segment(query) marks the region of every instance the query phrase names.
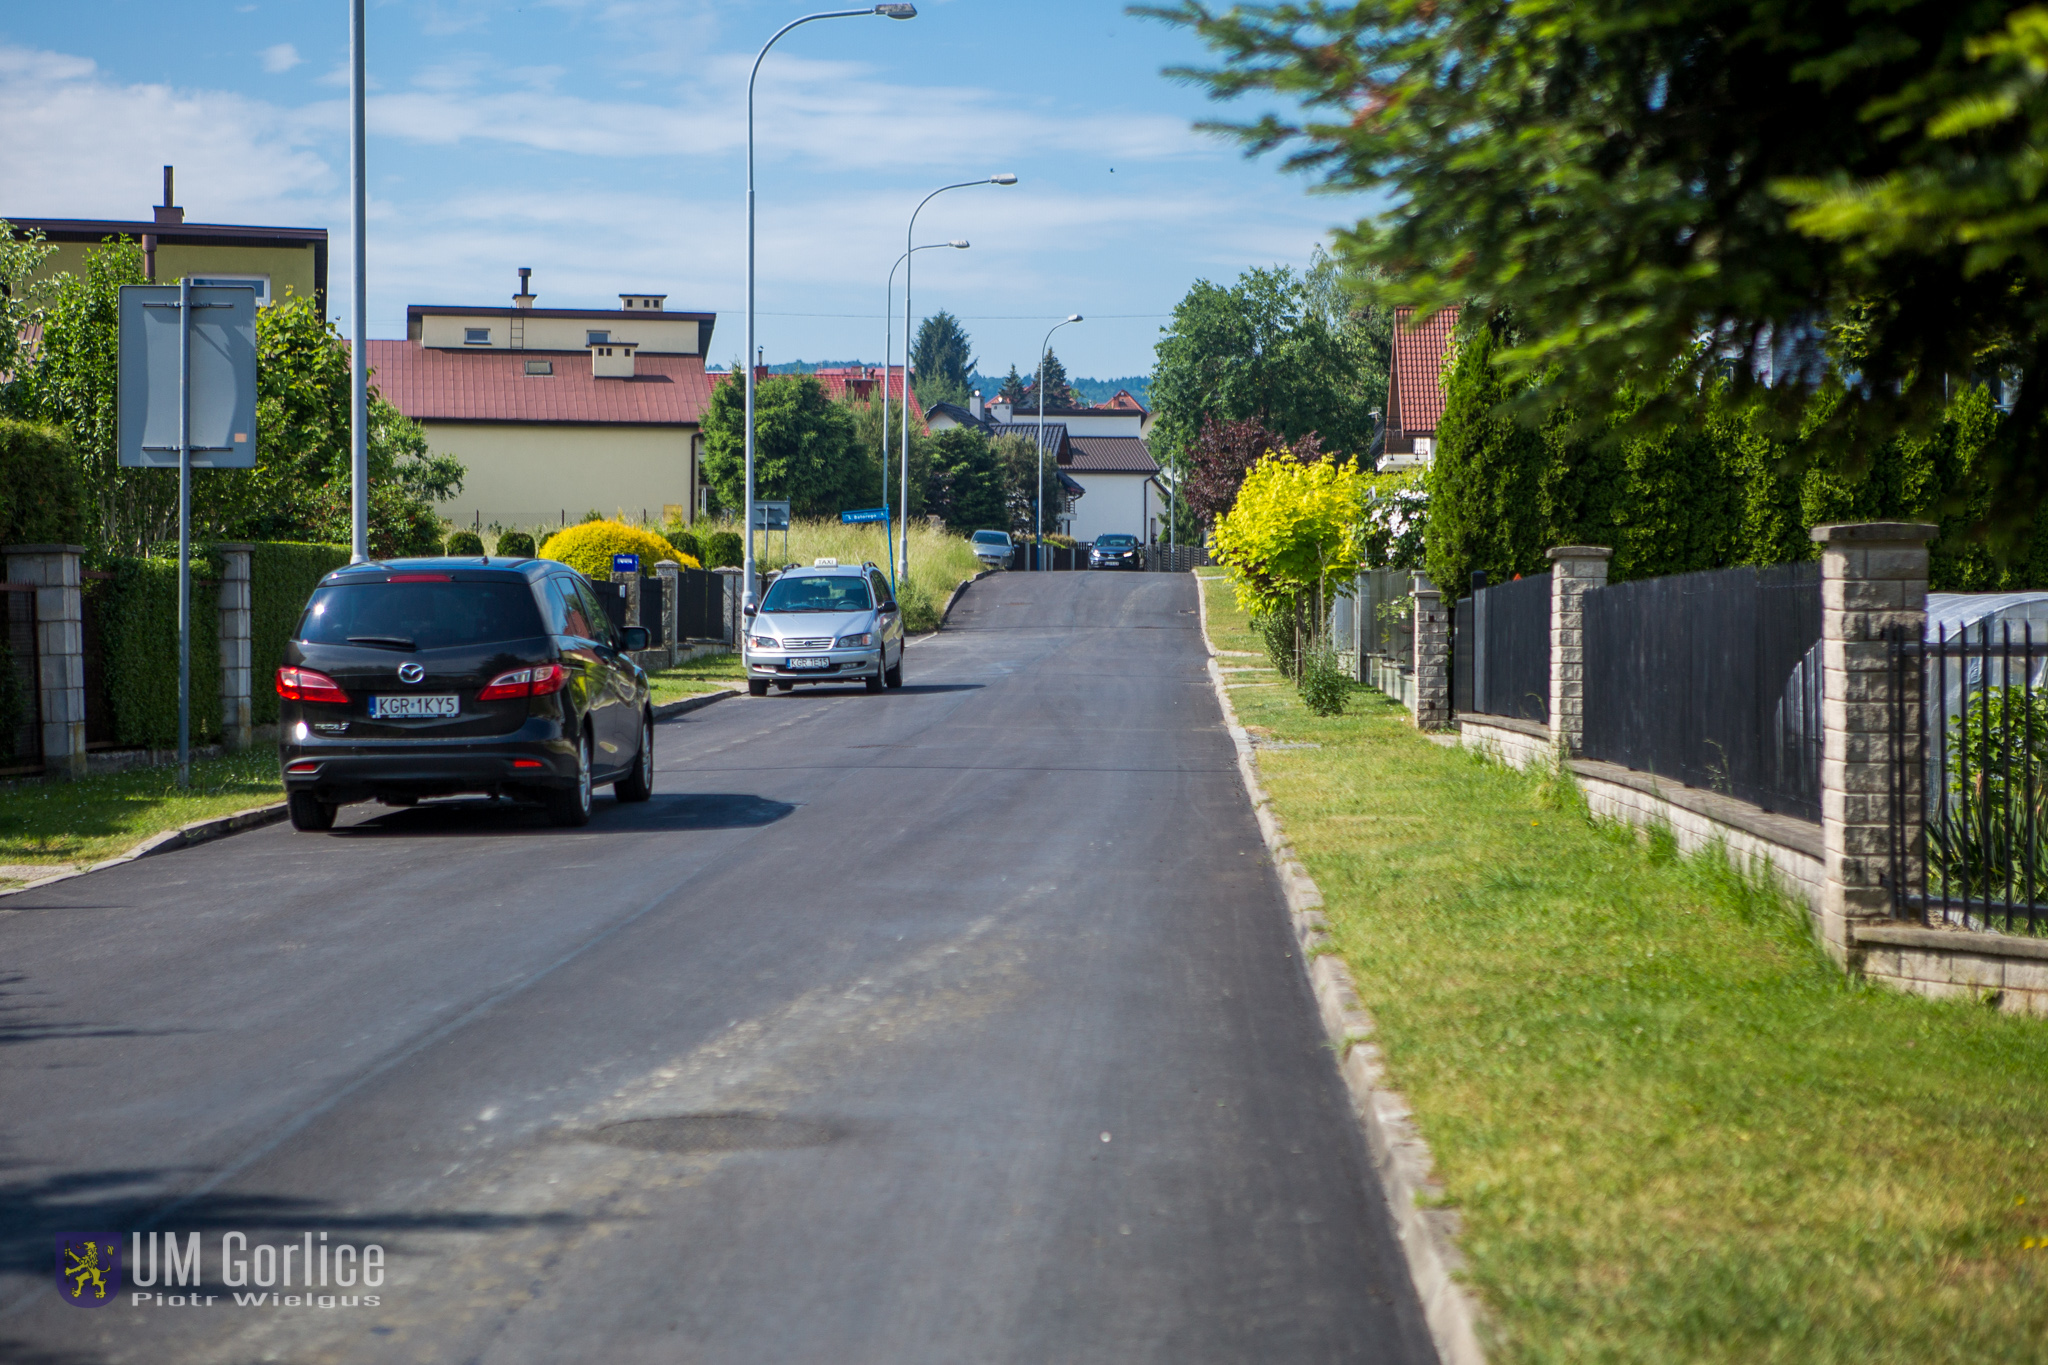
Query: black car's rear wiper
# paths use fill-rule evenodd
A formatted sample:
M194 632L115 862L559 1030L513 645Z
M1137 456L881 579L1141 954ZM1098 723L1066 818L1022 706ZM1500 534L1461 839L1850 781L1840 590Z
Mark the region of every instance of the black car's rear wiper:
M397 649L411 652L417 649L415 641L409 638L384 635L353 635L346 638L347 642Z

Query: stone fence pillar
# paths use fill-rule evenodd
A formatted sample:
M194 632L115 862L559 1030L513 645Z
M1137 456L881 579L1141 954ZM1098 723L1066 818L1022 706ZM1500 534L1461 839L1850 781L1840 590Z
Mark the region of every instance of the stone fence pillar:
M614 570L610 579L613 584L624 586L624 625L637 626L643 624L641 615L640 576L638 572L622 572Z
M1569 756L1582 753L1585 728L1583 618L1585 592L1606 584L1612 548L1592 546L1561 546L1547 551L1552 565L1548 715L1552 738Z
M1889 795L1895 677L1886 632L1897 628L1914 640L1924 635L1928 569L1927 543L1938 531L1933 525L1905 521L1817 525L1810 534L1822 546L1822 751L1821 788L1824 876L1820 930L1827 951L1845 965L1851 958L1851 927L1858 922L1891 917L1893 891L1888 885L1891 813ZM1909 693L1905 721L1910 736L1922 725L1921 709ZM1921 819L1920 800L1909 801L1908 820Z
M1423 574L1417 573L1412 578L1412 593L1414 604L1414 642L1415 722L1418 728L1428 731L1448 728L1452 722L1448 617L1440 593Z
M743 568L724 567L713 570L721 579L723 608L721 612L720 638L725 643L738 649L738 633L740 629Z
M677 560L663 560L654 565L660 584L660 610L661 632L669 666L675 666L679 649L677 630L678 576L682 568Z
M84 777L86 771L85 694L82 605L82 545L45 545L4 546L7 582L35 584L41 741L46 774L65 777Z
M251 574L252 544L222 543L213 547L223 555L224 569L218 591L218 633L223 746L230 751L246 749L253 741L252 698L252 613Z

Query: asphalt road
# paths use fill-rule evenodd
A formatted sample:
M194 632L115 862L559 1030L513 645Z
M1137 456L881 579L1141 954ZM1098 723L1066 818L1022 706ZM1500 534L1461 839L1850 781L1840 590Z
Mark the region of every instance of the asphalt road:
M0 901L0 1362L1420 1362L1433 1358L1203 672L1194 584L1186 576L999 575L972 588L950 628L910 653L901 693L801 690L732 700L658 727L658 791L638 808L602 800L586 831L549 829L537 815L483 802L345 810L334 834L298 835L280 825ZM54 1232L202 1233L204 1302L76 1308L53 1283ZM269 1255L324 1242L385 1249L376 1290L255 1285ZM242 1292L277 1301L237 1306L221 1258L250 1265Z

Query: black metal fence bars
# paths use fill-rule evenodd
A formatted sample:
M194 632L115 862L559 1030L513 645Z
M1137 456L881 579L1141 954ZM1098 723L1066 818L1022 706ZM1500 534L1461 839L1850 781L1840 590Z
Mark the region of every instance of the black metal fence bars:
M1892 876L1895 905L1902 914L1963 928L2039 934L2048 928L2048 817L2048 648L2048 635L2037 637L2033 622L2003 622L1937 628L1934 639L1895 638L1891 778ZM1911 815L1923 812L1921 838L1913 840Z
M1459 600L1453 624L1453 707L1458 711L1502 715L1547 724L1550 669L1550 619L1552 574L1546 572L1495 585Z
M35 769L43 760L40 700L36 588L27 584L0 583L0 613L4 613L4 623L0 623L0 684L0 769Z
M1821 740L1819 563L1810 562L1761 568L1741 567L1633 581L1587 592L1583 615L1585 756L1657 774L1807 820L1818 821Z

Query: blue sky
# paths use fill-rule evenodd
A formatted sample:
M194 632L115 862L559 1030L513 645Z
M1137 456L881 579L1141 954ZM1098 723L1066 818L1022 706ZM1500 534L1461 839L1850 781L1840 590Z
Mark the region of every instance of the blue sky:
M1046 325L1072 311L1089 316L1054 341L1071 374L1105 376L1147 372L1163 317L1197 277L1227 281L1252 264L1303 264L1333 224L1358 216L1361 201L1308 194L1306 183L1189 127L1218 107L1158 71L1204 55L1186 35L1095 0L921 0L918 20L844 19L805 25L784 38L764 65L758 90L759 336L770 360L880 357L884 282L917 199L941 184L1014 170L1021 184L951 191L923 211L917 240L970 239L972 249L919 254L916 313L948 308L965 319L984 372L1029 366ZM763 0L370 0L371 335L400 336L407 303L503 303L529 265L542 306L612 305L621 290L665 291L671 307L719 311L713 361L736 358L744 341L744 82L754 51L776 27L813 6ZM0 31L0 217L147 217L165 162L178 166L178 197L193 221L326 225L334 239L331 312L348 299L345 3L107 2L7 7Z

